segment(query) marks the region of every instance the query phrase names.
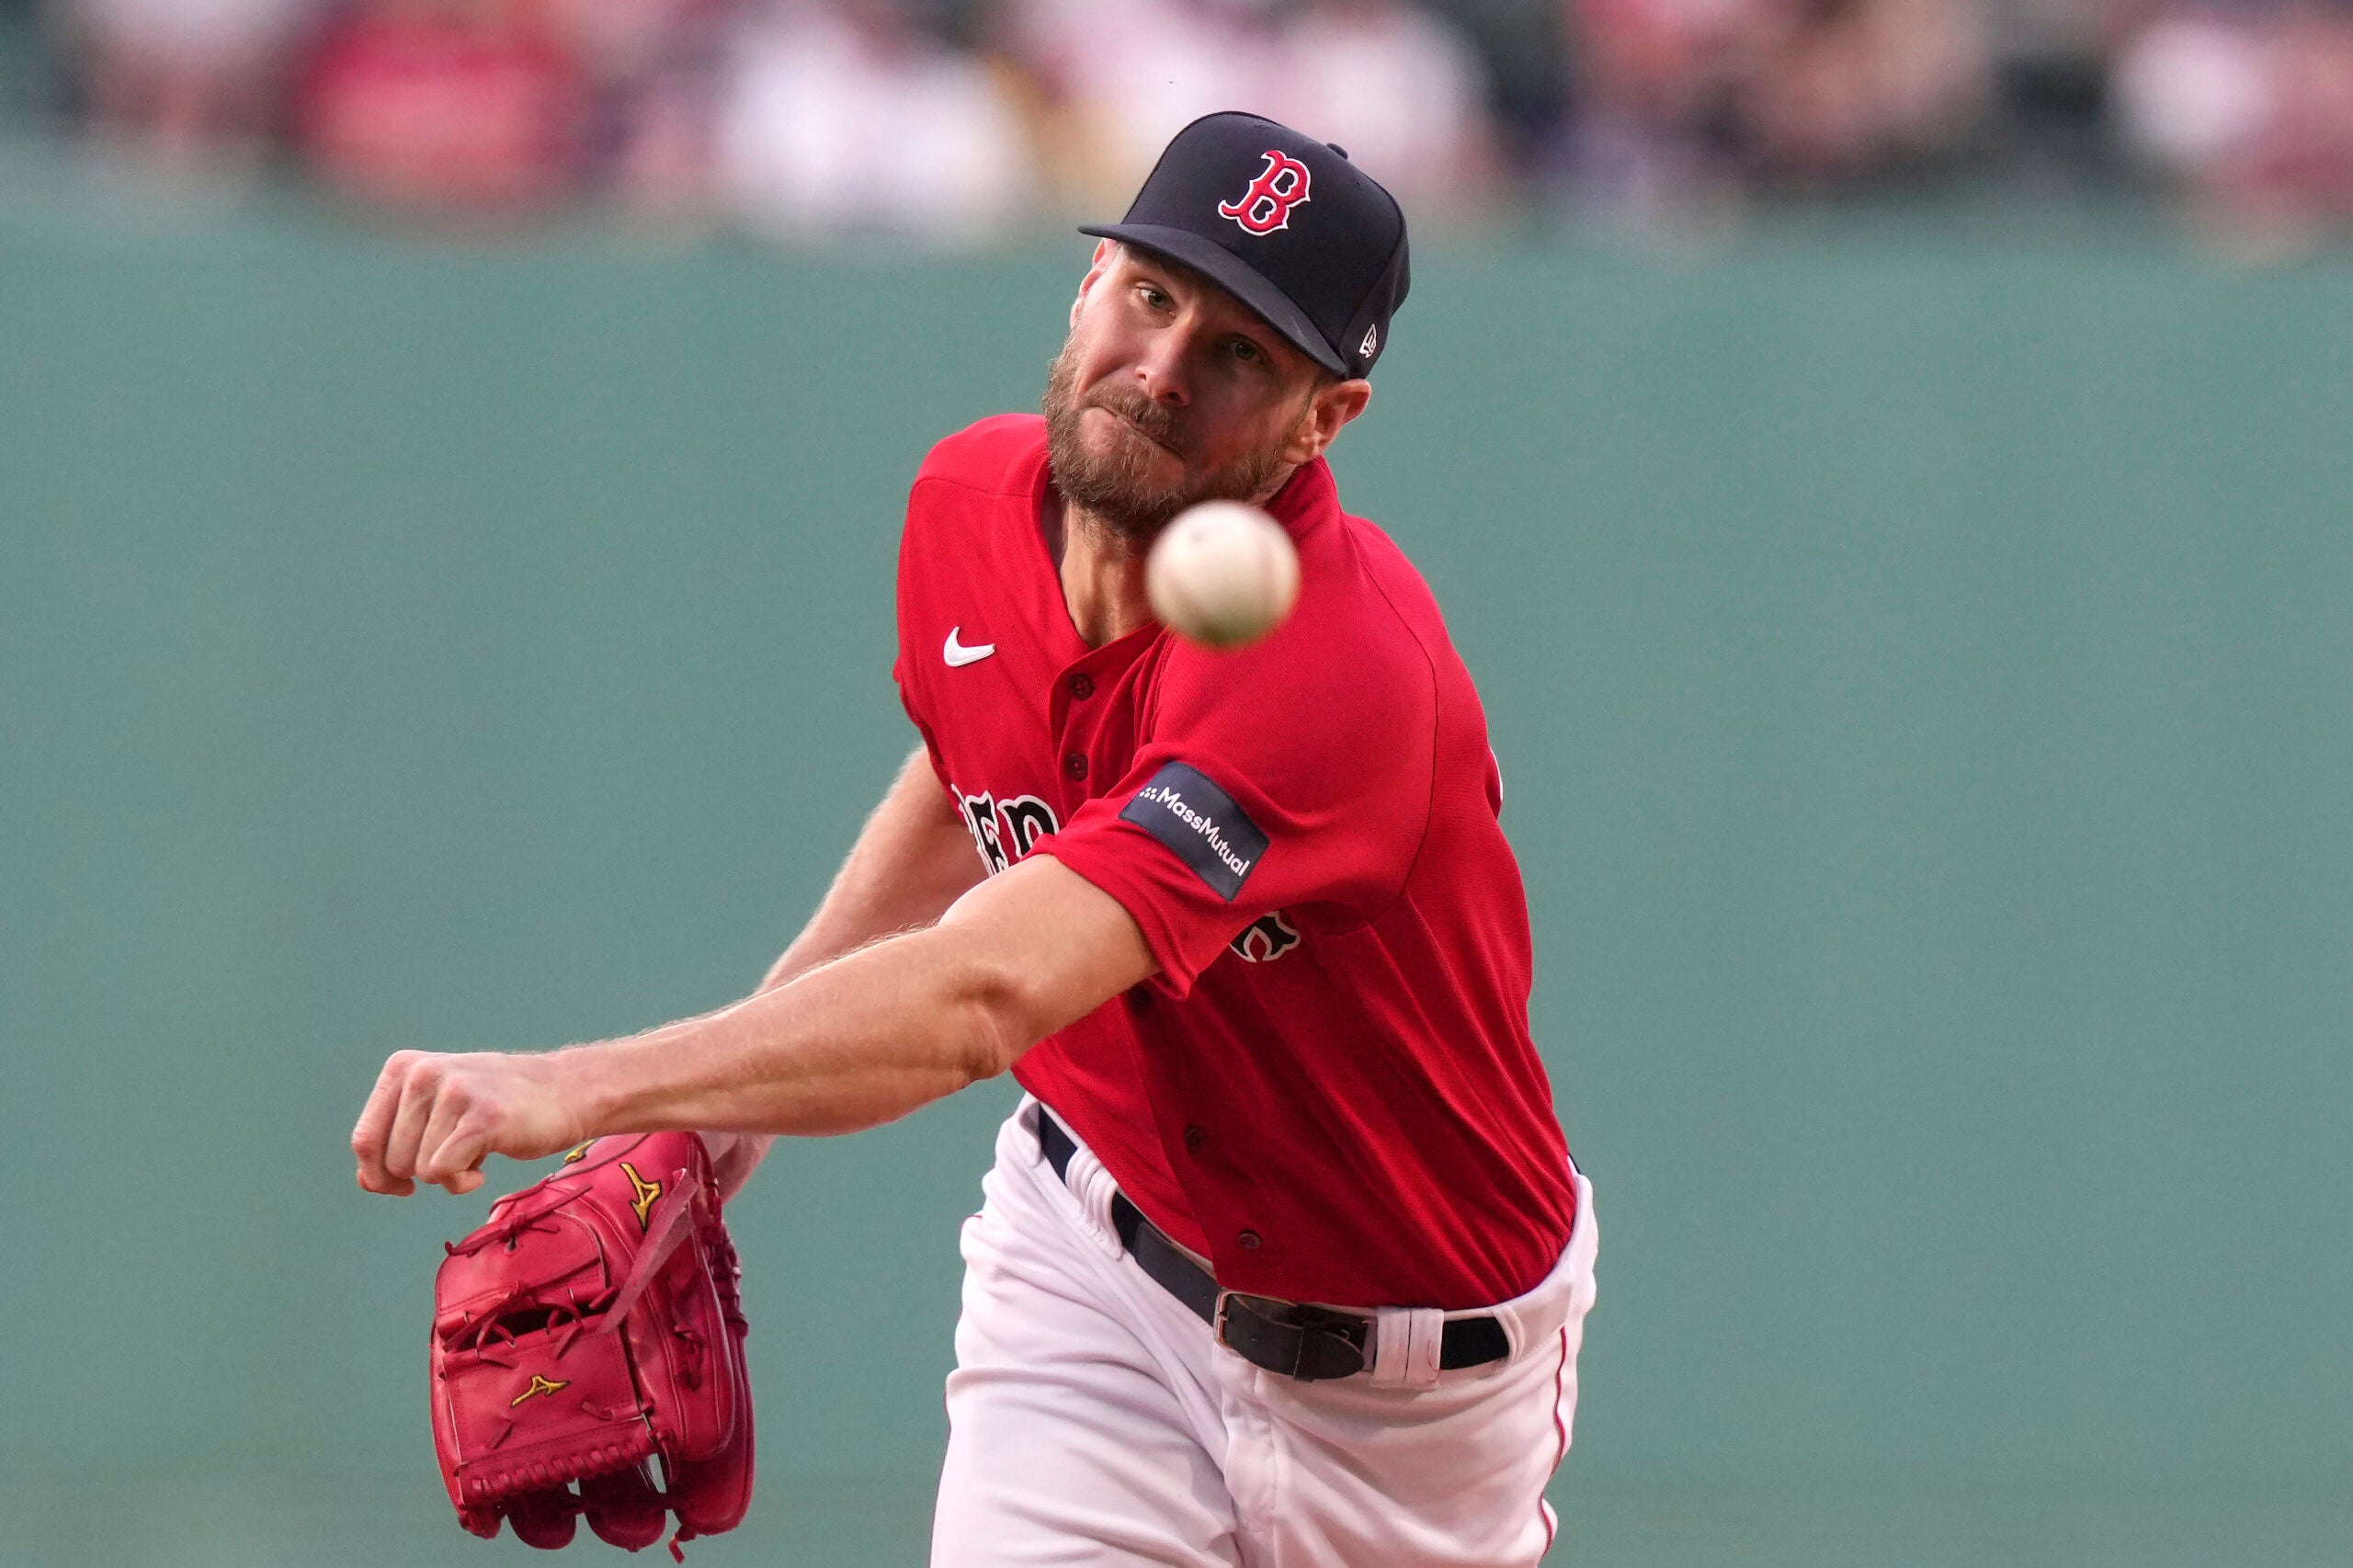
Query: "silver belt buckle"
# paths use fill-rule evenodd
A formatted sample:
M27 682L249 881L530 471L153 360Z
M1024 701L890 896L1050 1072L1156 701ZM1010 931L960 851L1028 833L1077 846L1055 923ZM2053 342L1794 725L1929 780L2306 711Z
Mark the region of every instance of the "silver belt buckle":
M1215 1341L1222 1346L1233 1348L1227 1337L1228 1311L1231 1302L1238 1298L1276 1306L1282 1304L1271 1298L1251 1297L1220 1287L1215 1301L1212 1319Z

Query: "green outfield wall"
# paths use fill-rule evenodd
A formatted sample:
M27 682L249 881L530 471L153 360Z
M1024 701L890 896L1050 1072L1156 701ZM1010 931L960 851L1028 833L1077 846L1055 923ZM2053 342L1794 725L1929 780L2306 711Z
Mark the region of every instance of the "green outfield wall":
M1571 1562L1609 1564L2341 1563L2353 1548L2353 264L2233 271L2133 231L1881 218L1785 224L1708 253L1567 238L1427 246L1370 412L1334 452L1345 501L1393 532L1429 576L1487 699L1540 957L1533 1018L1604 1227L1575 1449L1557 1488ZM801 256L562 233L483 245L402 239L297 213L161 222L41 206L0 212L0 1564L492 1563L529 1554L460 1535L438 1491L423 1404L430 1269L484 1200L361 1196L343 1141L379 1061L393 1048L536 1047L629 1030L739 995L791 936L912 736L888 678L896 510L926 444L977 415L1034 403L1085 251L1076 238L1004 257ZM782 1149L738 1208L764 1428L760 1510L697 1563L918 1562L959 1280L954 1244L1009 1093L995 1084L865 1137Z

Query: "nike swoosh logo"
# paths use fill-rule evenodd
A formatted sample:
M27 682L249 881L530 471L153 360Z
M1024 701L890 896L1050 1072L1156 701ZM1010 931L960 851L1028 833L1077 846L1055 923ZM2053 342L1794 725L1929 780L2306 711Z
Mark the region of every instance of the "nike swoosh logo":
M966 645L960 643L961 624L949 632L943 650L944 662L950 667L961 667L991 656L995 651L994 643Z

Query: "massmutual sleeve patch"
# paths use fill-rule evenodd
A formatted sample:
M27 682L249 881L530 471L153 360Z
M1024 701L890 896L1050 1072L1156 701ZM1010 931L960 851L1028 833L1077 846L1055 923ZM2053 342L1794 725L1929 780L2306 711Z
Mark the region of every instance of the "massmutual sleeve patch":
M1178 761L1165 764L1120 812L1120 819L1142 828L1172 850L1227 903L1233 902L1268 846L1268 838L1222 788L1196 768Z

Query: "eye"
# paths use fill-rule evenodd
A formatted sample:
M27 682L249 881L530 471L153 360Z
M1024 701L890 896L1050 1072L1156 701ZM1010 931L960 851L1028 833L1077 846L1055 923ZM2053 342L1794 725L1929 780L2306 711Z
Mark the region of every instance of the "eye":
M1267 358L1263 349L1257 344L1247 338L1237 337L1232 340L1232 352L1234 358L1244 364L1262 365L1267 362Z
M1138 284L1139 296L1147 307L1154 311L1165 311L1174 303L1165 290L1151 283Z

